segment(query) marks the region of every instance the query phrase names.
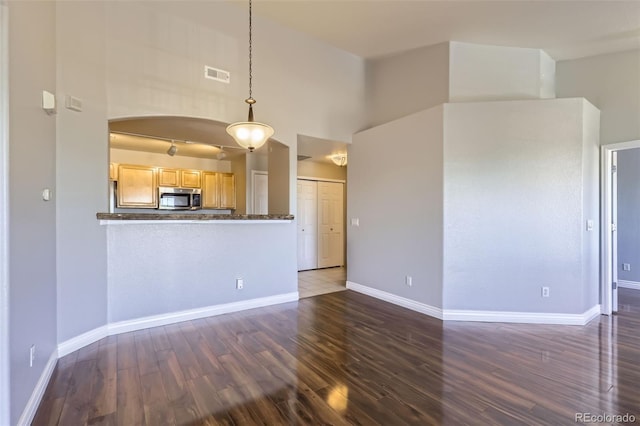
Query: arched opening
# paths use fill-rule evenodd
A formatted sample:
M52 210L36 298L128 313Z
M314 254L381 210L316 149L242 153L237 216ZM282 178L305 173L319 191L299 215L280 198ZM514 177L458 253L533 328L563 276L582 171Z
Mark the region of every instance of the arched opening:
M187 206L179 202L167 202L183 213L241 214L268 213L289 213L289 147L271 138L268 144L250 153L238 145L226 132L226 123L200 118L172 116L155 116L151 117L131 117L115 119L109 122L109 200L110 212L171 212L169 208L163 208L162 200L163 188L192 188L200 191L200 206ZM255 205L254 176L256 171L267 171L269 177L267 201L260 206Z

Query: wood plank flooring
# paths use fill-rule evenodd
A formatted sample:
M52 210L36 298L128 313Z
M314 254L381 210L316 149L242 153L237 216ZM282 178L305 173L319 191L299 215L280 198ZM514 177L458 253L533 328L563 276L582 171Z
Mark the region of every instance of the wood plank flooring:
M620 313L612 317L602 316L584 327L480 323L447 323L347 290L286 304L198 320L108 337L59 360L34 421L33 425L283 425L287 424L424 425L546 425L574 424L575 413L610 414L633 414L640 423L640 290L620 289Z

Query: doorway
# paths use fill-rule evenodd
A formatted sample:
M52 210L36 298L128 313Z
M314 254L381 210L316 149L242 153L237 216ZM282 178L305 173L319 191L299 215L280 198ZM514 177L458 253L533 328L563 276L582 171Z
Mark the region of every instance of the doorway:
M617 193L617 157L620 152L640 147L640 139L616 144L604 145L601 148L601 238L602 243L601 256L601 310L602 314L610 315L618 311L618 259L617 246L618 234L617 229L618 223L617 210L618 206Z
M298 179L297 185L298 207L297 211L298 255L298 271L344 266L344 182L302 179Z
M268 214L268 171L251 170L251 176L252 181L251 183L252 197L251 214L265 215Z

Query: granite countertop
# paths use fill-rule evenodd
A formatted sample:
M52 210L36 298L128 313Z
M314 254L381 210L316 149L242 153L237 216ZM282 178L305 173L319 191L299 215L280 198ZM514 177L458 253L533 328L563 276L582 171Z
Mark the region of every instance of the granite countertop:
M247 215L231 214L191 214L169 213L97 213L96 215L98 220L119 220L128 221L145 220L149 221L166 220L177 221L175 220L195 221L228 220L258 220L262 221L269 220L293 220L295 216L287 214L277 214L259 215L251 214Z

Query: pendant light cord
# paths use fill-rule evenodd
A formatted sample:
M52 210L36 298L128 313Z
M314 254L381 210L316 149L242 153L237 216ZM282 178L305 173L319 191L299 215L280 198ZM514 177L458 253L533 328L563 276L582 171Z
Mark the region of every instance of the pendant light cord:
M253 100L252 95L252 0L249 0L249 100Z

